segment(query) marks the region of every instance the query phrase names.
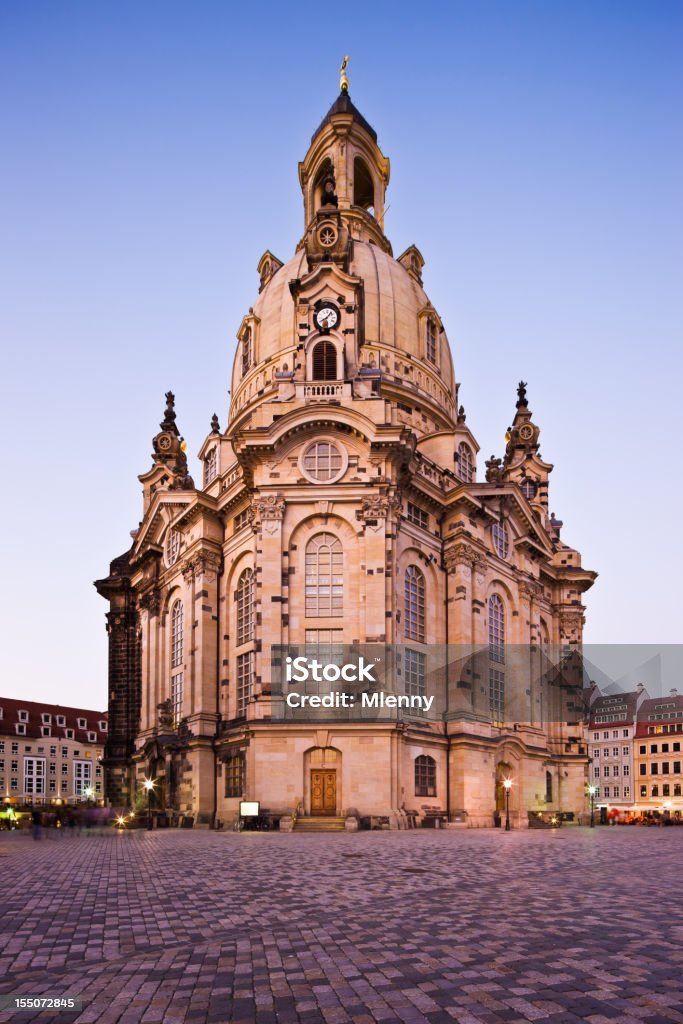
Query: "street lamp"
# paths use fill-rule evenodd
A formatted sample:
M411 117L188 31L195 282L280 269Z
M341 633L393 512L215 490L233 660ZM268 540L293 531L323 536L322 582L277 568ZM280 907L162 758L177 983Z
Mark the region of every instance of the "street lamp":
M89 806L94 792L92 786L87 786L83 791L87 801L88 806Z
M590 784L588 787L588 794L590 798L590 827L593 828L594 826L594 798L598 788L594 785Z
M505 790L506 806L506 812L505 831L511 831L509 811L509 804L510 790L513 784L511 779L507 778L503 782L503 786Z
M148 830L152 830L151 805L151 795L157 780L145 778L143 785L147 793L147 802Z

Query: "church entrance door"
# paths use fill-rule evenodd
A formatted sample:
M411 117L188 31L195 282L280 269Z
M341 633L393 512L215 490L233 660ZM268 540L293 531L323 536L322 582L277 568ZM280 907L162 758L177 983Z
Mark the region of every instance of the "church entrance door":
M311 816L332 816L336 814L336 770L311 770Z

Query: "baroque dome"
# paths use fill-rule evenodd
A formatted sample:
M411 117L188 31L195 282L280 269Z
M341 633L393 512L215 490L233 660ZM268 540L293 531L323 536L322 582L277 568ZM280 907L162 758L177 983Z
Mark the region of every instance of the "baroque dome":
M440 334L437 365L430 364L426 358L423 336L423 319L429 312L441 326L428 297L417 279L404 265L370 241L355 240L347 272L363 281L364 348L369 363L373 358L384 373L396 378L395 363L408 356L416 366L415 379L408 382L411 392L420 386L417 382L418 366L424 383L440 384L446 406L452 415L455 402L456 388L452 356L445 332ZM305 276L308 270L306 253L302 247L292 258L275 272L261 292L250 313L258 324L257 345L252 369L243 378L240 347L237 352L233 369L233 402L260 375L270 380L274 373L293 368L298 341L295 304L289 283Z
M240 325L232 378L230 420L232 424L261 401L283 401L295 386L298 397L320 399L322 392L308 393L306 386L329 381L329 396L362 398L370 393L417 414L421 433L452 429L457 420L457 390L451 353L443 325L422 286L423 256L414 245L396 259L384 231L385 193L389 178L389 161L380 150L375 132L344 93L333 105L314 136L298 172L304 200L304 234L293 257L284 264L267 250L257 266L261 282L259 296ZM311 350L326 340L327 361L322 379ZM316 310L332 307L333 327L316 324Z

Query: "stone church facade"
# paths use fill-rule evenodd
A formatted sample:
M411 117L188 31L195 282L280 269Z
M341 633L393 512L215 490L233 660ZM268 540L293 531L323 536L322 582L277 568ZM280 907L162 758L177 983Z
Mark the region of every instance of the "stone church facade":
M560 537L561 524L548 511L549 462L543 461L524 383L520 383L504 455L479 465L477 445L459 400L451 352L441 319L422 286L423 256L413 244L396 259L384 231L384 203L390 168L372 129L343 90L317 130L298 171L304 202L304 234L293 257L284 264L267 250L258 264L259 295L239 326L227 429L221 430L216 415L199 454L203 476L200 487L191 479L171 393L153 446L152 467L142 475L143 517L130 550L112 562L109 576L95 584L109 603L109 732L105 762L107 791L113 804L132 805L143 778L156 778L156 803L206 824L236 819L240 799L257 800L274 815L383 817L398 828L408 817L438 811L476 826L492 825L509 776L512 823L525 824L528 811L583 810L587 756L581 726L566 722L564 686L552 690L546 673L529 670L513 700L511 651L523 651L532 662L545 649L578 649L584 621L583 595L596 577ZM400 711L391 718L283 717L273 713L272 647L296 644L332 649L342 645L398 645L405 653L404 676L417 692L424 688L425 651L482 651L486 664L454 658L442 675L445 697L432 717Z

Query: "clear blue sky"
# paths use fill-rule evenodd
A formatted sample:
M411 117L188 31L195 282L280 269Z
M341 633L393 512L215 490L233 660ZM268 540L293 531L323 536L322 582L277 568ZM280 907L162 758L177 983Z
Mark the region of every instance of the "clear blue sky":
M0 7L1 177L0 324L3 352L2 644L0 693L99 707L106 705L105 604L91 584L126 547L142 513L138 473L146 471L167 388L177 393L178 422L192 453L198 450L215 409L225 425L235 330L257 293L256 263L266 247L286 260L304 226L296 168L317 125L336 95L339 58L350 53L351 97L374 127L393 165L386 228L397 254L414 241L426 257L425 284L447 327L469 420L486 456L501 452L520 377L528 381L531 407L542 429L542 455L557 466L551 480L551 507L565 523L563 535L601 575L587 602L590 642L673 642L681 639L679 442L682 317L681 131L683 7L679 2L493 2L296 4L23 2Z

